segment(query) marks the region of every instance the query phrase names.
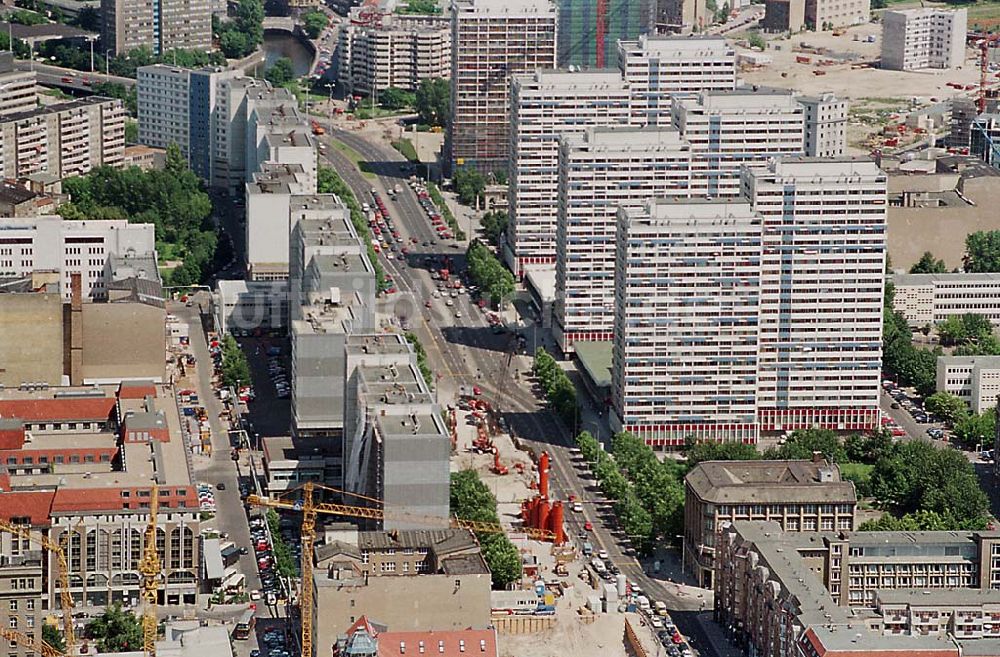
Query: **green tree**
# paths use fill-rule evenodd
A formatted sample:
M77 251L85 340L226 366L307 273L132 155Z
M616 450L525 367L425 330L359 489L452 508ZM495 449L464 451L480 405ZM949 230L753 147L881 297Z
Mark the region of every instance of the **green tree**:
M314 10L303 14L301 18L304 29L310 39L317 39L323 31L329 24L329 18L323 11Z
M245 355L238 343L232 335L227 334L223 339L222 348L222 383L228 387L235 387L239 385L249 385L251 381L250 369Z
M505 534L497 533L484 534L480 539L483 556L490 570L493 587L499 590L503 590L520 579L522 572L522 558L517 548Z
M468 272L471 277L495 306L503 304L516 289L514 277L511 273L487 247L477 240L473 240L468 247L466 254Z
M757 450L755 446L738 442L718 442L702 441L691 443L688 447L686 453L688 464L692 467L703 461L754 460L762 457Z
M947 272L947 268L943 260L935 258L931 251L926 251L917 262L910 268L909 273L914 274L926 274L943 273Z
M964 267L967 272L982 273L1000 272L1000 229L991 231L978 231L967 235L965 244L966 250L964 257Z
M906 514L898 518L890 514L886 514L876 520L865 521L859 527L859 531L946 531L956 529L958 524L953 516L949 513L942 514L932 511L918 511L918 512Z
M65 653L66 647L65 640L61 631L54 625L47 623L42 623L42 640L47 644L58 651Z
M421 81L416 93L415 104L421 122L427 125L445 127L450 118L451 110L451 95L450 82L442 78L428 78Z
M241 58L253 53L263 41L263 26L264 10L261 0L241 0L234 19L218 25L216 32L220 43L220 47L226 58Z
M94 94L122 100L125 107L130 116L134 117L137 116L137 94L135 86L128 90L123 84L110 82L95 82L92 87Z
M380 106L389 110L396 110L412 106L415 102L415 94L396 87L389 87L379 92L378 97Z
M924 402L924 406L925 410L940 418L949 424L954 424L964 419L968 416L969 412L967 405L962 399L950 393L944 392L938 392L927 397Z
M873 464L883 455L889 453L893 446L893 439L890 433L886 431L876 431L866 434L856 434L848 437L844 442L844 449L846 460L850 462Z
M139 619L130 611L123 611L121 605L117 603L105 609L103 614L93 619L86 627L86 637L97 642L97 650L101 652L128 652L142 649L142 629Z
M470 206L474 205L478 206L481 197L485 191L486 187L486 177L471 167L458 167L454 173L453 178L453 182L458 198L459 202Z
M756 31L751 31L747 37L747 42L750 48L756 48L762 50L766 49L766 41L760 33Z
M248 40L246 35L234 29L227 29L222 32L219 38L219 44L221 50L227 58L234 59L241 58L247 55L251 50Z
M784 444L775 449L768 450L765 454L765 458L771 458L795 460L812 458L814 452L820 452L829 461L835 464L846 460L846 452L837 434L831 430L821 429L795 430Z
M418 368L426 383L429 388L433 389L434 385L434 378L433 373L429 366L426 352L419 339L415 333L407 332L405 335L406 340L413 346L417 361Z
M281 86L295 79L294 65L291 59L286 57L282 57L275 61L273 65L266 70L264 78L276 86Z
M500 248L501 237L505 234L508 226L508 217L506 211L490 211L485 213L480 221L484 237L488 244L498 249Z
M442 12L441 6L437 0L408 0L407 2L396 9L396 13L405 14L426 14L430 15L439 14Z
M992 442L995 435L995 421L996 415L995 410L991 408L980 414L976 415L971 413L959 419L953 426L955 439L963 446L970 449Z
M499 523L496 507L496 500L475 470L467 469L450 475L450 510L455 517L466 520L494 523ZM521 561L519 553L504 533L476 533L482 549L483 556L491 572L493 587L500 589L519 579L521 574Z

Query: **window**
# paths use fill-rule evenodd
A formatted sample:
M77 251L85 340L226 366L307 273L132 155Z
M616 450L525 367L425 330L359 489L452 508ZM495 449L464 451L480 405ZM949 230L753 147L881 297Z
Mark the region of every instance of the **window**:
M9 609L12 611L17 611L18 607L18 600L10 600L9 603Z
M34 610L35 608L35 600L33 599L30 599L26 600L26 609L30 611Z
M18 621L17 617L10 617L9 620L9 628L12 629L17 629L18 625Z

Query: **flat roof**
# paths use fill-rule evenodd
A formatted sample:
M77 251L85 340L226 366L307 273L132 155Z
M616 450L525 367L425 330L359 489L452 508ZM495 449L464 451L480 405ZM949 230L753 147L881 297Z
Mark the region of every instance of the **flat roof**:
M220 579L224 576L225 570L221 553L220 542L218 537L204 539L204 553L206 576L209 580Z
M1000 590L990 589L950 588L934 589L910 588L908 589L880 589L876 591L877 598L880 602L889 604L932 605L957 606L978 606L986 604L1000 604Z
M959 651L954 642L947 636L935 636L883 635L879 632L869 631L861 620L855 623L846 623L810 626L799 641L809 642L818 655L822 655L832 651L852 657L877 653L902 657L957 657Z
M586 374L596 386L602 388L612 386L612 367L613 343L604 341L574 341L573 348L576 356Z
M410 353L412 349L405 337L398 333L379 333L377 334L355 334L348 336L346 344L346 354L351 355L400 355Z
M958 273L926 274L893 274L893 283L897 286L932 286L938 284L987 283L1000 283L1000 273Z

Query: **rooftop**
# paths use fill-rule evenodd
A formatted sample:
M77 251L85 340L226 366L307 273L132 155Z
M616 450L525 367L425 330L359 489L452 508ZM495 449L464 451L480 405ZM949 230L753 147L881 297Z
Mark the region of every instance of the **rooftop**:
M625 126L589 127L584 132L564 134L560 139L564 146L575 151L598 152L643 152L667 150L673 151L682 150L690 150L690 145L682 137L678 131L671 128L641 128Z
M520 15L555 14L557 10L556 5L548 0L505 0L501 3L494 0L455 0L454 6L458 14L469 13L492 15L507 15L511 14Z
M370 405L426 404L433 403L434 399L428 390L422 376L413 364L367 365L361 364L357 369L360 385L359 395L365 395Z
M375 550L398 549L432 549L439 558L454 553L469 551L479 552L478 544L469 530L461 529L440 529L438 530L404 530L382 531L364 531L358 532L358 547L362 549Z
M7 123L16 122L48 115L75 110L105 103L114 102L121 103L121 101L106 97L100 96L91 96L84 98L80 98L65 102L48 105L44 105L37 108L11 114L4 117L2 122Z
M383 334L356 334L348 337L346 345L346 354L351 355L374 355L378 354L393 355L400 355L410 353L412 348L403 335L396 333L387 333Z
M818 463L811 461L708 461L700 463L685 477L686 484L702 501L718 503L742 502L755 503L785 503L808 502L817 503L856 502L856 495L853 483L841 480L839 466L829 464L825 461Z
M533 88L548 90L554 89L567 90L591 90L607 88L615 88L627 93L628 85L623 79L620 72L616 69L569 70L564 69L540 69L531 73L519 74L512 76L513 83L521 88L523 92Z
M959 653L955 643L943 636L909 636L903 635L887 636L867 630L863 622L835 625L816 625L809 627L799 640L811 646L810 651L820 656L833 652L844 657L958 657Z
M636 40L619 42L620 49L625 51L632 50L653 51L664 53L683 51L687 52L696 51L702 52L707 49L724 50L733 53L733 48L723 36L671 36L665 35L659 36L642 35Z
M987 604L1000 605L1000 590L992 589L951 588L935 589L908 588L910 589L879 589L876 594L878 602L882 604L906 604L914 606L934 605L959 607L966 606L979 606Z
M954 273L930 274L893 274L893 283L897 286L932 286L938 284L990 283L1000 283L1000 273L969 273L958 272Z

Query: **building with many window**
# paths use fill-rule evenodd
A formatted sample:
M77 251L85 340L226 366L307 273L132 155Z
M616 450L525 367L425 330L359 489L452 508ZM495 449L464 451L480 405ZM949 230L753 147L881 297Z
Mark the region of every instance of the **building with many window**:
M850 531L855 529L854 515L857 499L854 483L842 479L839 467L818 457L811 461L711 461L699 463L685 478L684 545L684 568L695 575L701 586L712 588L718 538L726 523L739 520L776 522L785 532L819 532Z
M957 396L968 404L973 413L978 414L997 406L998 396L1000 396L1000 356L938 356L936 363L936 390ZM987 442L990 437L984 436L982 442Z
M150 48L155 55L166 53L175 49L208 51L212 49L211 0L101 0L101 44L114 55L124 55L137 48Z
M865 430L878 427L886 238L887 177L872 161L861 158L780 158L763 169L744 168L742 191L762 221L763 232L761 265L757 375L758 417L761 431L781 432L818 426L838 430Z
M447 16L380 14L377 19L370 17L371 7L367 6L352 8L350 19L341 29L337 55L340 77L349 93L368 96L391 87L413 91L418 89L422 80L437 78L451 78L451 22Z
M0 117L26 112L37 108L38 104L37 77L34 71L15 70L13 52L3 50L0 54Z
M870 20L871 0L805 0L805 21L807 29L820 30L831 30L866 23Z
M0 478L3 490L0 517L65 546L68 580L75 605L103 607L114 603L137 604L141 596L141 562L152 494L158 494L157 545L165 574L159 588L161 605L195 604L199 580L199 500L192 481L185 434L171 386L134 381L115 386L8 388L0 392L0 460L5 466ZM40 552L38 543L0 534L0 599L0 621L7 627L40 637L40 615L51 616L60 606L59 567L52 551ZM23 648L11 646L8 654L28 655Z
M940 323L953 316L961 316L969 313L983 315L995 324L1000 322L1000 274L990 273L945 273L941 274L898 274L893 276L895 291L893 309L903 315L911 326L918 327Z
M588 128L584 133L564 135L561 141L559 161L558 216L556 243L556 287L553 334L563 353L571 353L575 341L612 341L615 301L615 248L619 209L640 210L653 198L700 196L704 194L704 180L693 179L690 147L674 129L620 127L614 128Z
M883 36L881 54L881 68L899 70L950 69L963 67L965 60L965 47L967 27L967 9L918 8L905 10L892 10L884 12L882 19L883 25Z
M672 124L692 147L694 176L707 178L706 193L711 196L736 196L740 194L740 171L743 166L762 168L775 157L803 154L805 133L804 108L795 98L791 90L750 87L727 91L704 91L695 97L679 98L673 103Z
M508 225L506 257L516 275L521 275L526 268L550 267L555 260L555 242L557 207L553 200L558 192L559 168L559 140L561 136L581 132L589 126L625 125L629 122L631 95L629 87L616 71L565 72L561 71L537 71L530 74L512 76L511 88L510 140L508 174Z
M817 96L800 96L796 99L805 109L805 134L804 155L811 157L839 157L844 155L846 150L846 135L848 111L848 101L828 92Z
M870 655L909 657L915 655L993 655L1000 632L1000 615L997 610L1000 564L1000 536L997 532L787 532L776 522L737 520L720 527L715 572L715 619L729 632L732 641L751 654L773 657Z
M758 312L761 277L761 222L746 202L682 198L650 201L642 210L619 210L615 252L611 425L614 431L628 431L654 446L682 445L688 439L756 441L756 391Z
M673 96L687 95L705 91L719 92L736 89L737 73L735 50L724 37L704 36L681 37L677 36L643 36L636 40L619 42L618 67L632 91L632 123L639 126L656 125L669 121Z
M445 145L446 158L451 168L470 166L486 174L507 169L507 163L510 116L510 81L514 74L557 68L557 8L550 0L509 0L501 3L488 0L459 0L452 5L452 41L454 45L452 58L451 113Z

